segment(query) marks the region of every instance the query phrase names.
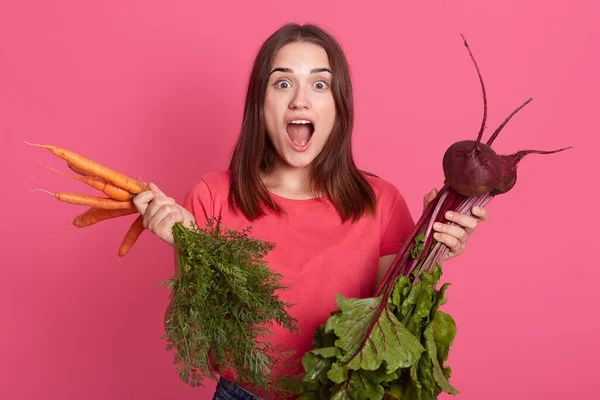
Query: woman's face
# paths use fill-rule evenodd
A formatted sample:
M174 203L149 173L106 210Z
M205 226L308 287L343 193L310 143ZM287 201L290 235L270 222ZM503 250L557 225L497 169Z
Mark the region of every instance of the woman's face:
M307 167L319 155L331 133L336 118L335 105L331 87L332 76L327 53L322 47L308 42L294 42L284 46L276 53L265 95L264 114L267 133L281 159L290 166L297 168Z

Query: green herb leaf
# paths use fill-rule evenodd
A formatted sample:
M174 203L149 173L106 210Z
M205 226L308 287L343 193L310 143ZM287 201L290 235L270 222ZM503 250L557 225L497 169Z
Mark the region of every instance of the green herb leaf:
M171 300L165 319L165 336L168 350L175 350L174 362L183 381L193 386L201 385L203 377L216 378L216 372L211 364L211 358L219 369L231 369L235 374L235 378L266 390L279 390L274 371L292 353L263 339L270 334L269 324L276 323L291 331L298 332L295 321L286 310L292 305L280 301L277 291L286 289L280 282L282 277L267 267L264 257L274 248L274 244L260 241L250 237L250 227L242 231L226 230L221 228L220 219L214 218L209 221L205 230L193 225L188 229L179 224L174 225L173 231L179 254L180 276L171 278L167 284L172 289Z
M436 380L434 376L434 368L429 353L425 353L420 359L417 370L418 386L418 391L419 399L436 399L437 395L437 387ZM416 386L417 381L412 384Z
M426 328L423 334L424 338L428 357L431 362L431 366L435 380L442 390L448 393L455 395L459 392L450 384L441 367L441 364L438 358L438 345L442 352L446 352L445 356L447 357L447 352L454 338L455 330L454 322L450 316L442 312L438 312L435 317L434 321Z
M326 383L327 379L327 372L329 371L334 360L331 358L339 357L341 354L340 349L333 347L318 349L308 352L303 356L302 361L306 374L304 378L304 382L321 383Z
M440 288L434 292L433 306L432 307L430 315L430 320L433 320L435 315L438 311L441 306L447 302L447 298L445 297L445 293L448 288L449 288L451 284L449 283L444 283Z
M408 277L401 275L397 279L393 289L391 293L390 300L391 304L390 306L394 311L398 309L397 314L401 313L399 311L411 290L412 283L410 281Z
M313 344L315 349L305 354L303 361L306 373L304 377L304 392L308 399L339 399L434 400L443 392L454 394L459 393L448 381L451 372L450 368L444 365L456 332L455 321L447 314L438 310L446 302L445 293L450 284L446 283L436 290L442 275L441 265L436 265L432 270L425 269L419 274L413 271L412 276L419 278L413 283L409 277L401 275L397 277L392 288L387 289L382 296L363 299L346 298L340 295L336 297L338 309L332 313L325 325L316 329ZM423 242L423 236L419 235L415 242L414 255L425 257L418 248Z
M425 234L426 233L422 232L415 237L415 243L412 248L411 247L410 254L412 259L416 259L420 256L424 249L425 239Z
M353 371L349 381L341 385L331 398L331 400L342 400L340 399L349 400L379 400L383 399L384 393L384 388L380 385L374 382L359 371Z
M376 370L385 362L386 372L390 373L399 368L410 366L417 360L424 349L417 339L401 324L387 306L383 306L383 311L379 313L382 297L362 299L349 299L337 294L337 304L341 312L329 318L326 324L325 331L334 331L338 338L335 343L342 351L344 355L338 362L334 363L328 375L331 380L337 383L343 382L346 378L348 370Z
M435 316L432 324L433 328L433 335L437 349L437 357L441 364L448 360L450 348L454 341L457 329L454 319L448 314L439 310Z
M403 318L402 323L411 333L417 337L421 336L422 327L426 326L429 322L430 315L433 297L433 276L428 273L423 273L418 283L412 289L408 297L401 307Z

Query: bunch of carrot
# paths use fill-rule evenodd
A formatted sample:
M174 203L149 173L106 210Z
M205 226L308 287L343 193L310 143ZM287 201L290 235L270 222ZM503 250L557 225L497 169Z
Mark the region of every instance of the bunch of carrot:
M78 180L105 194L108 197L103 197L64 192L53 193L40 189L33 189L44 191L53 195L60 201L72 204L89 206L88 210L74 217L72 224L79 228L88 227L102 221L136 213L137 210L132 200L134 196L146 190L146 183L124 175L97 163L71 151L50 145L35 144L24 142L30 145L47 149L57 156L65 160L69 168L79 175L68 175L51 168L50 169L61 174ZM142 217L140 214L133 222L126 233L118 252L119 257L125 256L131 249L144 230Z

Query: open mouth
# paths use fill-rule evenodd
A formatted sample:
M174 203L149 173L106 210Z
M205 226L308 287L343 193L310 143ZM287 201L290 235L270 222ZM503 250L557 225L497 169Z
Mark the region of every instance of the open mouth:
M291 141L295 144L299 146L306 146L309 142L314 132L314 124L304 120L299 122L292 122L287 125L286 130L289 137Z

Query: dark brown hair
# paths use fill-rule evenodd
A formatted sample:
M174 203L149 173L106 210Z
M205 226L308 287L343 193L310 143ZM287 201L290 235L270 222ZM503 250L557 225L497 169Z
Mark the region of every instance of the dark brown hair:
M328 197L344 222L350 219L356 221L365 213L371 215L375 214L376 200L373 190L361 172L356 166L352 155L351 140L354 118L354 109L351 80L348 64L342 49L335 39L321 28L314 25L286 24L276 31L263 43L256 57L249 80L241 131L233 152L229 168L231 179L229 195L229 203L233 210L238 209L250 220L258 218L265 214L263 206L279 213L283 211L271 198L261 179L261 172L268 172L274 165L276 154L272 143L267 134L263 111L265 94L274 57L280 48L290 43L302 41L313 43L323 48L327 53L332 71L332 90L336 108L336 118L332 132L322 151L313 162L311 170L311 185L314 192Z

